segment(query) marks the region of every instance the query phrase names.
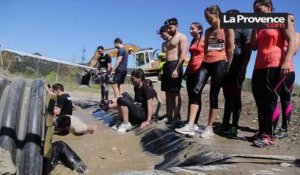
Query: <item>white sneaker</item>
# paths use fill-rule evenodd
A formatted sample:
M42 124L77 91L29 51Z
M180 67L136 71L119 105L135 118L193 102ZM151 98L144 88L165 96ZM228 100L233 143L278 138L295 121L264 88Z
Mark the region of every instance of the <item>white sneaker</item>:
M200 137L204 138L208 138L214 135L214 134L213 130L211 126L209 126L205 128L203 132L200 136Z
M114 130L117 130L118 128L122 123L123 122L119 120L117 121L116 121L115 125L112 126L113 131Z
M185 126L181 128L176 128L175 131L181 134L192 136L196 135L195 134L194 128L187 124L185 124Z
M203 133L204 130L200 128L197 124L193 124L195 125L193 127L195 132L199 133Z
M129 121L127 124L123 123L118 127L117 131L122 133L126 133L128 130L132 129L132 126Z

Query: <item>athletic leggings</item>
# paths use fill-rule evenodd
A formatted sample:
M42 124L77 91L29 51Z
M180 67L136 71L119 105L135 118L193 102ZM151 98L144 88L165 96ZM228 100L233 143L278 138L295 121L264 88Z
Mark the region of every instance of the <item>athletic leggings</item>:
M195 90L197 83L198 85L198 80L200 80L204 78L200 78L200 68L199 71L196 72L192 74L187 74L186 84L187 90L189 100L188 111L188 115L189 113L190 105L192 104L199 105L199 108L197 112L196 118L194 123L196 124L200 116L201 108L202 107L201 94L196 91Z
M282 113L282 124L281 128L286 131L287 131L289 122L290 120L292 111L291 96L292 91L294 82L295 80L295 72L291 72L284 77L284 81L281 87L281 89L279 93L280 97ZM276 127L277 123L279 119L279 114L277 118L275 121L274 126L274 130Z
M270 68L254 70L252 78L252 90L254 98L256 103L258 115L259 129L259 134L267 134L273 137L274 133L274 125L278 117L280 112L277 103L278 98L281 87L284 81L284 77L280 77L280 73L281 69L278 67L274 68Z
M230 118L232 113L232 125L237 128L239 120L242 107L241 96L241 87L235 84L229 84L225 83L225 84L223 87L223 92L225 100L225 104L223 120L223 127L229 127L230 123Z
M223 85L227 72L227 61L223 60L224 61L213 62L215 63L209 63L203 62L199 73L199 79L195 89L199 94L202 94L203 89L209 77L211 77L210 96L210 108L214 109L218 109L218 97L220 90Z
M126 93L122 93L122 97L119 97L117 100L117 104L120 106L126 106L128 108L129 112L129 121L134 124L140 124L147 119L146 114L145 108L144 110L141 106L142 105L137 105L134 100L129 94L125 92Z
M242 107L241 95L242 85L244 78L245 77L239 77L239 72L241 71L242 67L242 57L239 55L235 55L231 64L230 68L226 77L226 80L223 87L223 92L225 100L224 109L223 123L223 127L228 128L230 124L231 113L232 115L232 125L237 128L239 120Z

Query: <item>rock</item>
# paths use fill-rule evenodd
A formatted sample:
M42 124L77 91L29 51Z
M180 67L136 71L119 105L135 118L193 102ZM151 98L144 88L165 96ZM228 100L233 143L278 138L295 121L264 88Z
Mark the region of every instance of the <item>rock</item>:
M0 173L1 175L4 174L14 174L16 173L16 169L13 163L11 156L9 152L5 150L0 147Z
M286 163L281 163L280 165L283 167L288 167L292 166L292 164Z

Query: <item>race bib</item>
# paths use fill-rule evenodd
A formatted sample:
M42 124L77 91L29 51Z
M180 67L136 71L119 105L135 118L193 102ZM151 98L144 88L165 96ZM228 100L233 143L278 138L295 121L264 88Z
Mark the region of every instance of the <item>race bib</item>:
M210 43L208 46L208 51L219 51L225 49L225 45L224 42L219 42L221 43Z

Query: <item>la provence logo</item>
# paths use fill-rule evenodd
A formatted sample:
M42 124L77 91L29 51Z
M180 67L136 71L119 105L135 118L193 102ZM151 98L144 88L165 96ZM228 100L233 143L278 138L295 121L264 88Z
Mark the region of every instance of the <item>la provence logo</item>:
M220 14L221 24L221 28L227 29L231 28L236 29L234 28L241 29L285 29L287 28L288 14L286 13L238 13L240 14L235 13L231 13L225 14L227 13L222 13Z

